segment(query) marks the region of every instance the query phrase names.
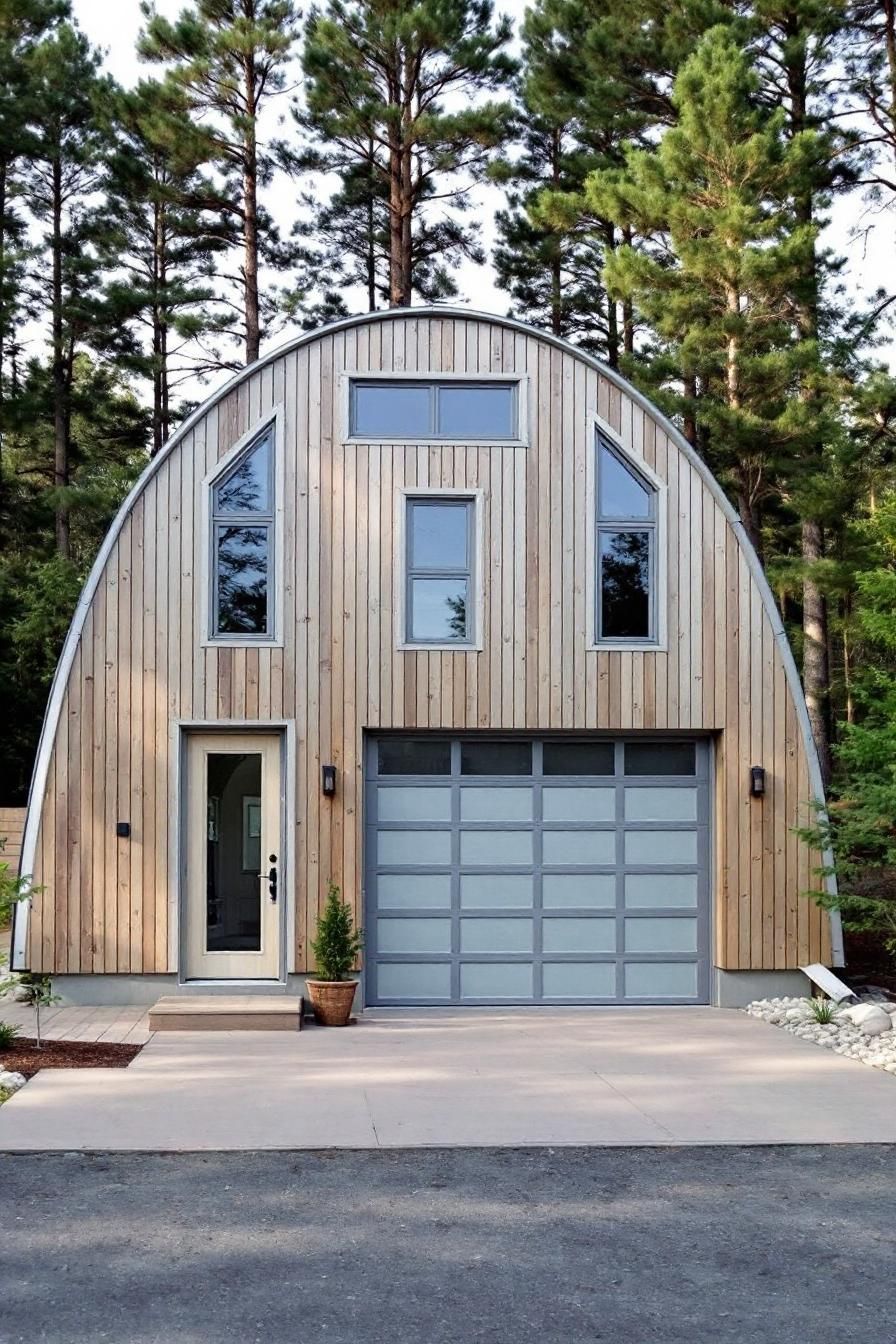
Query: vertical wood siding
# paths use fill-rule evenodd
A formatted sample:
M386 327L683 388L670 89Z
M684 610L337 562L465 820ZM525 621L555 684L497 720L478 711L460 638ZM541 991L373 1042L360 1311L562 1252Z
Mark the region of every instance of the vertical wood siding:
M296 721L295 938L289 968L305 969L316 915L331 877L360 908L363 731L376 728L675 730L713 731L716 735L715 882L715 962L725 968L783 968L830 957L829 919L803 896L816 862L791 831L807 818L808 768L796 713L769 619L731 527L708 487L649 415L584 361L531 334L480 320L403 316L326 333L251 374L209 410L153 475L120 532L87 617L69 678L41 809L35 879L43 887L30 922L30 965L55 972L170 972L175 893L170 890L174 720ZM286 502L283 648L203 647L199 616L204 572L200 495L203 478L265 411L282 403ZM587 647L588 500L595 410L667 485L668 649L661 652L596 652ZM395 494L404 485L482 490L486 590L483 651L396 651ZM346 371L520 372L528 376L529 447L342 443ZM336 763L341 785L333 803L320 797L320 762ZM750 764L767 767L767 795L761 803L747 794ZM117 819L131 821L131 840L115 839Z

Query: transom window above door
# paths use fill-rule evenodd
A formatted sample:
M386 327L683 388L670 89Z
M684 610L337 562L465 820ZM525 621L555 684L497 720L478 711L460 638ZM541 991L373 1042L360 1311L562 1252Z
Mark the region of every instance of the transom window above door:
M211 486L211 637L234 641L268 639L273 636L272 572L274 549L274 425L269 425L248 446Z
M658 641L657 542L659 512L657 487L598 431L597 438L597 535L596 558L597 581L596 624L597 642L603 644L654 644Z
M475 547L475 501L472 497L434 496L407 496L405 503L405 617L404 642L411 645L472 645L475 637L474 587Z
M356 438L398 440L492 441L497 440L516 441L520 438L519 385L517 380L462 381L388 380L352 379L350 386L349 435Z

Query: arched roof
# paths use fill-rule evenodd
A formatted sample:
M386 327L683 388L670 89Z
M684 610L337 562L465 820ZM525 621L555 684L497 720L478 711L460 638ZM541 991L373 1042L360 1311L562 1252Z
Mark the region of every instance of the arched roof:
M500 325L548 344L585 363L618 388L653 419L704 482L733 529L770 622L777 643L805 745L810 786L816 799L824 801L824 789L801 682L781 617L759 559L736 512L714 475L675 425L621 374L564 339L518 320L465 307L432 305L384 310L348 317L294 337L236 373L194 410L143 471L122 504L100 548L80 596L53 679L30 786L27 818L22 849L21 871L26 874L33 870L41 801L45 791L52 745L57 731L64 692L84 624L108 560L126 519L151 479L189 433L219 402L253 375L296 350L334 332L407 317L443 318ZM13 967L25 956L26 919L17 919L14 932ZM842 964L842 935L835 911L832 920L833 950L837 964ZM829 879L829 889L835 889L833 879Z

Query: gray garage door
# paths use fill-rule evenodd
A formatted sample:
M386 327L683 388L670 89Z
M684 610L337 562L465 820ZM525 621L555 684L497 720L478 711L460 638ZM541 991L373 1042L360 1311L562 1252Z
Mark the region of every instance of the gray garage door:
M453 739L432 735L373 738L368 744L366 806L366 999L369 1004L532 1003L699 1003L708 1001L709 895L709 755L707 743L666 739Z

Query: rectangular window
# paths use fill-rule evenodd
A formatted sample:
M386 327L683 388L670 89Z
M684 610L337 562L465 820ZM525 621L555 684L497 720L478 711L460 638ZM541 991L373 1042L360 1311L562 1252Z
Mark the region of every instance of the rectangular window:
M406 604L405 637L408 643L469 645L474 641L473 595L474 500L428 497L407 499L406 528Z
M272 426L263 432L211 486L212 602L211 635L232 640L270 638L273 634L271 591L274 528L273 431Z
M465 382L461 381L440 382L384 380L380 381L353 380L351 384L349 430L351 436L398 440L443 439L450 442L474 440L516 440L519 436L518 383L514 381Z

